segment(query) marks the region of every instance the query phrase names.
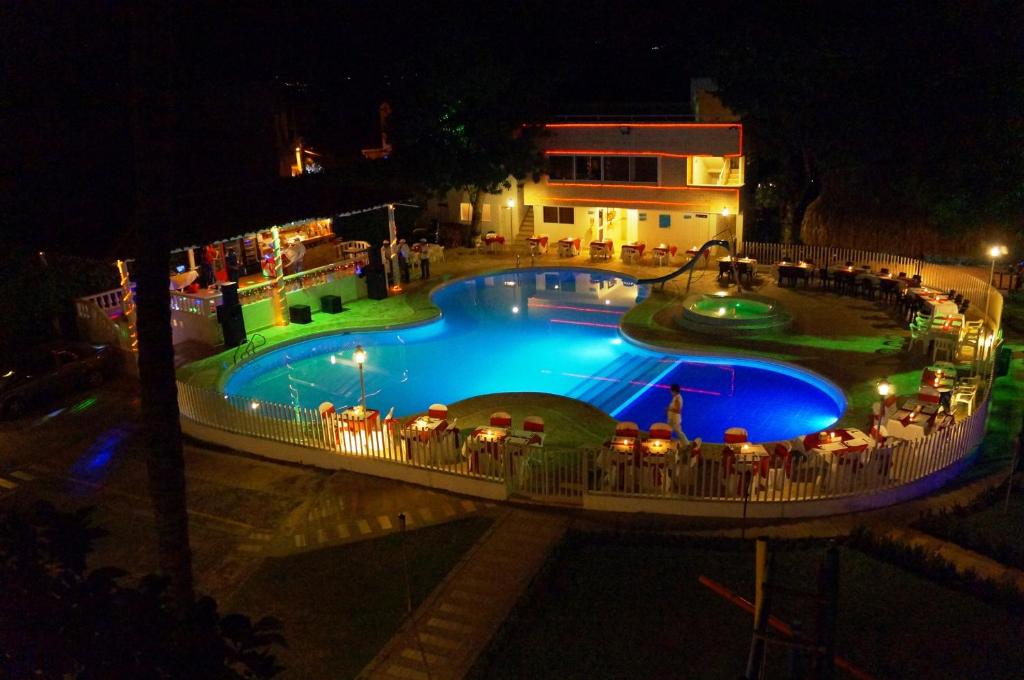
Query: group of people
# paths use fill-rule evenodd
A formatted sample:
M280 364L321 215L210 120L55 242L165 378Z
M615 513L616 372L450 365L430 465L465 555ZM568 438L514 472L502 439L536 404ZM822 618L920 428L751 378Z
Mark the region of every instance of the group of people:
M417 247L411 248L405 239L401 239L397 242L394 253L389 242L384 240L381 250L382 260L389 269L392 280L404 283L410 282L411 276L411 270L418 268L420 272L420 279L424 280L430 278L430 260L427 252L427 244L426 239L421 239ZM395 270L395 264L397 260L398 273Z

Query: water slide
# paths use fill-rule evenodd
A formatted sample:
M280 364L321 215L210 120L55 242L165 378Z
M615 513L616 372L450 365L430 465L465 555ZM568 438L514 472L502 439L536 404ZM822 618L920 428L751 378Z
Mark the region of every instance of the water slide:
M676 270L663 276L636 280L638 284L662 284L676 277L693 269L704 252L706 250L713 246L719 246L724 247L728 252L730 249L730 245L728 241L719 239L713 239L706 242L691 259Z

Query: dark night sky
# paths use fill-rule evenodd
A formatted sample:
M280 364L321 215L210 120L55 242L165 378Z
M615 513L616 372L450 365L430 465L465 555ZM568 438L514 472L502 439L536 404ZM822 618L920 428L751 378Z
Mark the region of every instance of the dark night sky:
M206 195L270 179L277 173L270 120L275 98L312 103L316 121L313 143L345 155L377 141L376 110L379 101L400 99L404 85L439 64L456 64L486 50L523 74L522 100L540 101L551 113L576 110L579 102L687 101L691 41L680 39L689 31L672 29L656 11L626 3L520 3L516 7L386 1L367 3L290 3L268 8L259 3L229 7L222 3L184 3L176 36L181 79L181 192ZM87 241L76 237L103 224L128 222L131 206L131 144L129 106L129 15L115 3L11 2L0 9L9 105L2 111L6 145L2 211L16 233L31 234L33 240ZM532 89L529 74L544 72L555 85L551 92ZM281 86L300 81L304 88Z
M597 102L609 113L623 112L625 103L687 104L690 76L706 75L718 49L743 50L743 32L780 33L781 44L795 22L829 21L835 7L862 7L862 3L800 4L586 2L448 3L399 1L346 2L322 1L301 3L182 2L175 35L180 69L180 193L202 197L189 203L199 211L221 191L257 187L277 176L277 164L271 119L281 102L304 103L314 113L308 142L343 156L377 142L376 109L382 99L400 103L403 91L426 73L490 56L515 75L522 106L549 114L578 112ZM88 243L88 233L110 224L127 224L131 209L131 142L129 108L129 15L119 3L10 2L0 6L0 37L3 41L4 106L0 109L4 167L0 177L0 213L16 234L29 234L34 242Z

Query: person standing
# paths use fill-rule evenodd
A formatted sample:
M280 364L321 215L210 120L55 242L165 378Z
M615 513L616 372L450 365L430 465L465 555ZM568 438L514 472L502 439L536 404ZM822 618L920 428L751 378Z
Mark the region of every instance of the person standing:
M681 427L681 417L683 406L683 401L681 395L681 390L679 384L672 384L670 390L672 395L671 400L667 408L667 421L672 428L674 433L678 434L680 440L684 446L689 444L689 439L683 431Z
M306 250L305 246L302 243L300 237L294 237L287 248L282 252L283 266L291 269L291 273L300 273L303 269L303 260Z
M430 276L430 268L429 247L425 239L421 239L419 244L420 252L419 251L420 261L421 279L428 279Z
M236 283L239 281L241 274L241 269L238 255L235 249L228 249L225 258L225 262L229 281Z
M410 279L409 261L410 259L410 249L404 238L399 241L398 255L401 283L409 283Z

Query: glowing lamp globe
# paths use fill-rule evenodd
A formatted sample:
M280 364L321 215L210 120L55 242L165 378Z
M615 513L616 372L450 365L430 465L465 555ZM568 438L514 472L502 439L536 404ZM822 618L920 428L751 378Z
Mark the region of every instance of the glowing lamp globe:
M878 384L877 389L880 396L885 397L889 395L891 391L891 386L887 379L883 378Z
M365 364L367 357L367 353L361 346L357 346L353 353L353 358L354 362L360 365Z

